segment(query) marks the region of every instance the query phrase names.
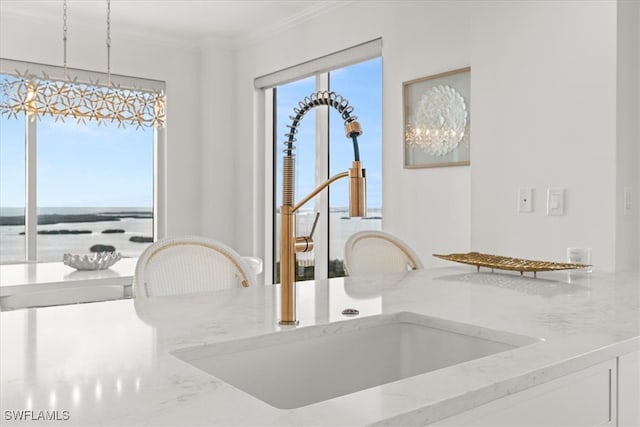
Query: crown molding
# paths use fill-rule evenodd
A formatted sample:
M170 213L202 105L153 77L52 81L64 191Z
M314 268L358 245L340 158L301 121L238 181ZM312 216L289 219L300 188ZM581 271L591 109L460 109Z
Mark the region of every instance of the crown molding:
M295 15L288 16L278 21L259 26L250 32L246 32L236 37L225 37L214 34L199 36L193 36L177 35L166 32L133 28L124 26L118 27L112 24L116 29L112 34L131 40L153 45L160 45L196 51L208 46L212 46L229 50L235 50L258 42L267 35L277 34L309 20L333 11L355 2L355 0L323 0L310 2L310 6ZM49 14L31 14L13 10L9 11L3 10L0 21L9 20L19 21L31 26L49 25L47 26L61 25L59 17ZM84 19L79 22L71 22L72 28L80 28L84 31L95 31L96 24L103 25L103 22L91 21Z
M215 48L228 51L234 51L236 50L233 38L220 36L213 34L209 34L204 36L199 39L198 44L201 50L208 48Z
M253 31L244 34L233 39L233 44L235 48L243 48L259 41L267 35L277 34L300 24L314 18L356 2L353 0L323 0L321 1L313 2L311 6L296 14L287 17L270 25L266 25L258 28Z

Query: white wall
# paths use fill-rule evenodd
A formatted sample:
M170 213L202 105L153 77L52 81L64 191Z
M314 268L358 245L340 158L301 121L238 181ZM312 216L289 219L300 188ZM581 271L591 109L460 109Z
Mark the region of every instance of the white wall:
M255 77L378 37L383 38L383 228L402 237L414 246L426 265L444 264L431 257L432 253L475 250L491 253L559 261L564 260L566 246L592 247L595 267L599 270L613 270L616 265L616 2L489 2L418 2L358 1L275 34L266 34L258 43L238 49L237 117L249 117L262 106L251 83ZM471 167L408 170L402 169L402 82L470 65L473 116ZM251 238L263 232L260 219L264 214L263 184L261 177L245 173L265 156L261 129L238 126L239 150L254 153L255 158L237 158L240 184L259 195L253 200L238 199L237 245L244 251L262 255L261 241ZM566 187L566 216L546 216L546 188ZM535 187L534 213L516 213L516 194L519 186Z
M475 160L471 159L471 166L419 169L403 169L403 111L402 82L472 65L471 74L475 73L470 59L471 19L474 13L473 4L465 2L385 2L387 9L381 9L371 24L373 28L382 28L383 48L383 132L384 139L383 160L383 229L401 237L417 251L426 267L444 263L431 256L435 253L467 252L470 248L470 174ZM475 139L474 129L475 99L472 84L470 101L472 110L471 141Z
M200 228L201 234L235 247L236 198L248 197L252 194L237 190L235 163L236 156L248 155L238 148L239 139L235 132L239 122L249 127L251 120L240 121L236 120L235 98L235 53L230 42L213 38L209 38L201 42L200 61L200 77L201 109L199 117L202 133L200 159L201 176L200 185L202 212Z
M596 270L613 270L615 266L616 72L616 2L486 2L473 21L472 86L474 105L471 190L471 247L476 250L536 259L564 260L566 247L573 246L593 248L592 261ZM566 216L546 216L546 190L551 187L566 188ZM528 214L516 213L517 187L535 187L534 212Z
M201 168L200 117L197 113L200 103L200 93L198 85L199 67L199 53L196 46L188 46L156 37L142 37L120 31L114 27L112 33L111 67L113 73L166 81L167 92L167 146L166 150L167 164L166 176L168 184L166 190L167 212L167 234L200 234L200 188ZM63 52L60 22L48 20L38 21L31 17L3 14L0 18L0 56L6 58L61 66L63 62ZM73 18L71 9L69 20L68 63L70 67L106 72L106 49L104 39L104 28L88 27Z
M640 2L626 0L619 2L617 14L618 22L617 37L618 41L617 60L617 152L616 199L617 212L616 221L616 270L621 271L638 269L640 265L640 256L638 252L640 225L640 216L637 201L640 176L637 159L640 154L640 135L639 130L640 122L639 89L640 70L639 66L640 50ZM624 213L624 187L632 187L632 213Z

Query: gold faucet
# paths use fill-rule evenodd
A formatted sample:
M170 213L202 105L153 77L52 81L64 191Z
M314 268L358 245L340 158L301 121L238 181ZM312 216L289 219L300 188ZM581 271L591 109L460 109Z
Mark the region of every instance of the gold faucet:
M333 92L320 91L304 98L294 110L295 116L290 116L292 124L288 126L290 130L286 135L288 138L283 159L283 202L280 210L281 220L281 235L280 272L281 294L281 312L280 325L297 325L296 310L295 267L295 253L300 252L310 252L313 248L313 240L311 235L299 237L295 235L296 212L304 205L321 191L337 180L346 177L350 177L349 213L350 217L361 217L366 215L366 175L359 159L359 155L357 139L362 133L360 125L352 114L353 108L345 98ZM354 160L350 169L334 176L325 181L297 203L294 203L295 157L293 153L295 138L298 126L305 113L311 109L321 105L333 107L341 114L345 124L346 137L352 139L354 147Z

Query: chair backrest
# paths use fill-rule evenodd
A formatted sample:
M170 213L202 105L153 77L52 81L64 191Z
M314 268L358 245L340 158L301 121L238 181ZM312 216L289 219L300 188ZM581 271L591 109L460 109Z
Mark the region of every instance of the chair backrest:
M424 269L423 265L417 255L408 245L398 238L385 232L372 230L358 232L349 237L346 243L344 264L345 272L351 276L367 274L399 272L405 272L409 270Z
M140 256L137 263L133 283L134 294L136 298L143 297L175 295L202 292L238 287L256 286L256 278L251 269L237 252L224 244L208 238L192 236L162 239L150 245Z

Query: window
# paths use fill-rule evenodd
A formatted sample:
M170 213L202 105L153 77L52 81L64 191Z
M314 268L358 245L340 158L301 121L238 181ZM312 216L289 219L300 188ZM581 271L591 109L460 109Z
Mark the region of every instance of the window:
M298 211L296 228L298 236L309 234L316 214L321 213L314 237L315 249L309 253L298 253L296 259L297 270L296 281L344 276L343 262L345 242L350 235L360 230L381 228L382 213L381 196L381 134L382 60L378 54L371 59L341 67L336 67L309 77L274 86L268 100L273 100L273 204L272 246L273 250L273 283L279 283L279 236L280 223L279 208L282 202L282 152L294 107L307 96L317 91L325 90L336 92L348 100L363 129L363 134L359 139L361 160L367 172L367 216L363 218L349 218L348 213L348 183L346 179L337 181ZM296 143L295 202L305 196L317 185L335 174L348 170L353 159L353 147L350 139L345 136L343 120L337 110L322 106L311 109L300 122Z
M382 225L382 178L381 174L382 162L382 75L381 58L372 60L336 70L329 73L329 89L346 96L354 107L364 133L359 139L361 160L367 172L367 216L360 218L348 218L348 203L349 187L346 180L341 180L329 187L329 262L328 277L344 277L343 263L346 240L354 233L363 230L380 230ZM338 114L330 114L329 143L329 176L333 176L349 167L353 158L352 145L345 135L344 126Z
M83 254L105 250L116 250L126 257L137 257L156 236L155 214L157 203L155 180L157 141L164 140L164 130L151 127L119 126L115 123L98 123L89 119L82 123L74 119L42 114L36 118L30 113L4 114L0 118L0 263L61 261L64 253ZM0 75L0 84L5 84L16 76L5 73ZM7 92L3 92L1 103L5 108L7 104ZM38 221L29 222L29 212L33 212ZM97 73L91 73L94 81L104 77ZM145 87L146 80L138 80L138 87ZM29 64L30 72L39 65ZM43 66L49 71L58 67Z
M25 257L24 215L25 211L25 120L8 119L0 116L0 228L0 263L24 261ZM10 221L10 219L22 217L22 221Z

